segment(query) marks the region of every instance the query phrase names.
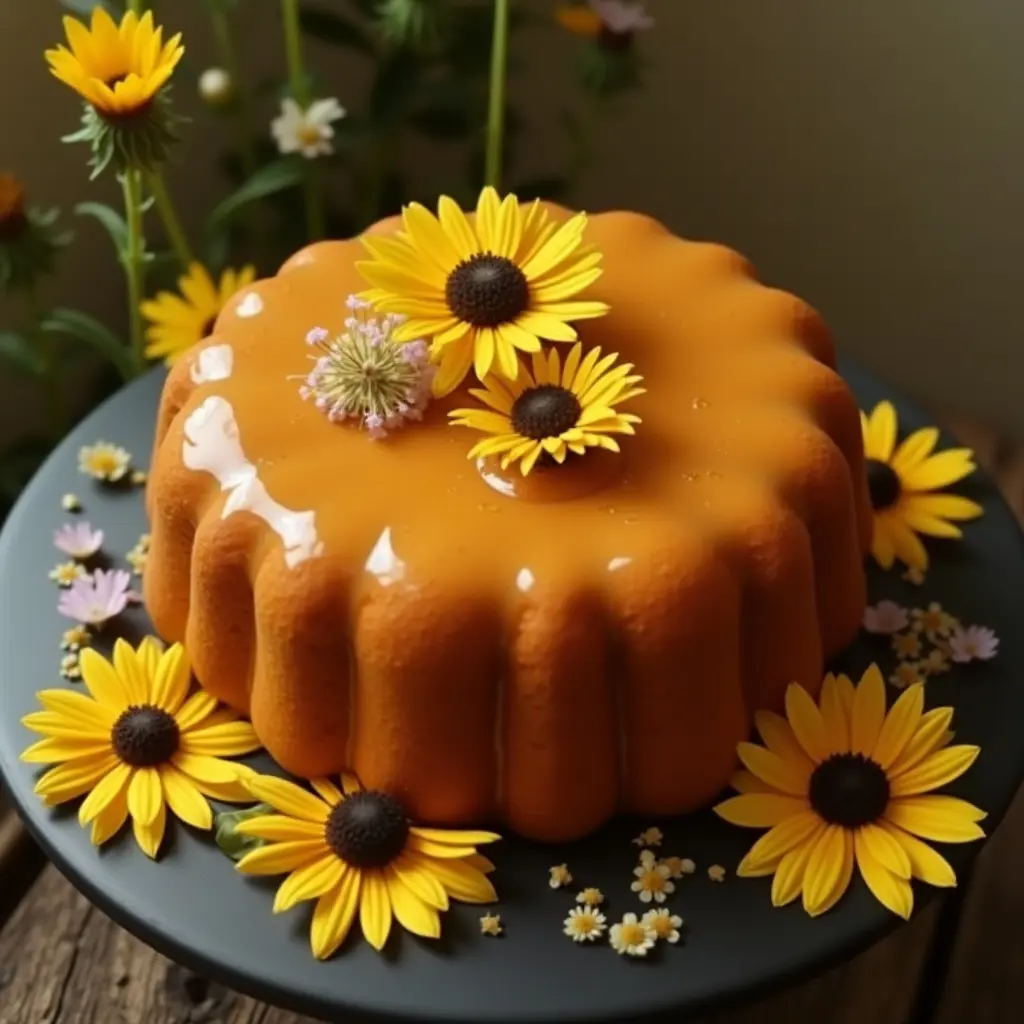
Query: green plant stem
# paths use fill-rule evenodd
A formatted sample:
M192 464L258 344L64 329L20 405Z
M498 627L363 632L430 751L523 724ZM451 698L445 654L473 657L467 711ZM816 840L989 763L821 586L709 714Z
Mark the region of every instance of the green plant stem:
M166 184L162 170L147 172L146 181L167 234L169 242L177 257L183 271L187 271L194 258L189 242Z
M65 425L64 403L59 372L59 362L56 338L40 329L44 314L36 285L32 284L25 292L25 297L29 321L28 334L37 348L42 362L42 389L48 428L51 436L58 440L63 434Z
M246 176L250 178L256 169L256 161L252 141L248 95L243 85L240 65L227 12L224 8L216 6L211 9L212 25L220 62L230 79L232 91L231 107L232 117L238 136L239 154Z
M295 100L304 111L312 104L303 59L298 0L281 0L284 33L290 92ZM307 241L312 242L324 237L324 205L321 179L310 162L306 169L305 186L305 200Z
M126 275L128 308L131 348L140 372L145 366L145 342L142 325L141 304L144 291L144 241L142 221L142 190L141 173L135 169L128 169L122 176L126 220L128 228L126 248L121 256Z
M485 168L485 184L500 189L502 170L506 94L507 60L509 29L509 0L495 0L489 91L489 103L486 133Z
M147 3L143 0L128 0L127 5L127 9L141 15L147 9Z

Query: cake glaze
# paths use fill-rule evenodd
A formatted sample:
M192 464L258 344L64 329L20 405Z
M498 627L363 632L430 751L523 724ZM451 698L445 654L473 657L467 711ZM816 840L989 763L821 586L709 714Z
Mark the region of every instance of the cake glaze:
M295 378L307 368L304 337L312 326L341 329L346 296L365 287L353 264L364 256L358 240L319 243L299 252L272 278L245 288L222 312L213 335L171 371L161 403L147 502L153 530L144 595L156 628L169 640L186 640L198 678L213 695L250 714L261 741L282 768L305 777L352 769L367 786L394 794L417 820L451 824L497 822L541 841L582 837L615 813L678 814L706 805L725 786L755 709L779 707L791 680L817 694L824 657L843 648L857 631L865 603L862 561L872 530L857 404L836 371L828 329L805 302L756 282L745 260L720 245L682 241L643 215L610 212L590 218L585 241L603 251L605 273L583 296L609 302L609 315L577 325L582 341L635 362L649 392L632 403L644 424L618 455L600 450L528 477L467 461L468 438L446 424L447 411L466 402L462 389L428 407L424 421L376 443L352 426L333 424L299 395ZM261 492L257 503L194 457L196 413L212 401L234 433L234 463ZM302 556L265 513L268 507L305 516ZM210 374L204 352L221 345L233 352L229 375ZM394 218L370 230L394 232Z

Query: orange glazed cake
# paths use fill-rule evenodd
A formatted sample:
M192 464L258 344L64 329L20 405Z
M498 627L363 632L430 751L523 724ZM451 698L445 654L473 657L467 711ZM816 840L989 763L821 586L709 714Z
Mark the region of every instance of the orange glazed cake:
M247 286L223 309L211 336L174 365L163 392L147 504L153 530L144 599L162 636L187 643L198 680L212 695L249 714L262 744L285 770L305 778L353 770L365 786L396 796L415 819L445 824L498 823L539 841L581 838L615 814L675 815L706 806L727 783L756 709L781 709L785 687L795 680L817 695L825 659L853 640L866 603L862 561L872 529L857 403L838 373L827 328L805 302L757 282L744 259L720 245L684 241L644 215L618 212L585 217L554 206L520 204L486 189L474 214L443 198L437 214L415 205L356 240L322 242L299 252L273 277Z

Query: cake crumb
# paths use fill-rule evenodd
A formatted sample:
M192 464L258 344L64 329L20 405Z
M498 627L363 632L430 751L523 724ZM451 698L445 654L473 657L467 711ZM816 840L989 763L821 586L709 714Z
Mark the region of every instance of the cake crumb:
M81 512L83 507L79 498L74 493L67 493L62 496L61 503L62 508L68 512Z
M710 880L716 882L720 883L724 881L726 877L726 870L723 865L714 864L709 867L707 872Z
M553 889L561 888L571 884L573 877L568 868L566 863L550 867L549 870L549 886Z

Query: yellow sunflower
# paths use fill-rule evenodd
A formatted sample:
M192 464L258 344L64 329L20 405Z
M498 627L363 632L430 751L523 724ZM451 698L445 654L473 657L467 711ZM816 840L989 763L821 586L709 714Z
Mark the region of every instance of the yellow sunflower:
M772 903L785 906L802 894L804 909L813 917L825 912L841 898L851 880L855 863L872 893L886 908L907 919L913 909L912 877L942 888L957 884L950 864L921 839L947 843L969 842L985 836L978 824L987 815L964 800L930 792L961 776L978 757L978 746L950 745L953 708L938 708L923 713L924 689L920 683L908 687L886 714L885 685L877 666L871 665L856 687L846 676L826 676L818 704L799 685L791 685L786 692L786 717L762 711L754 719L766 746L743 742L737 752L746 769L736 774L732 784L741 794L718 805L715 812L732 824L771 830L758 840L739 865L737 875L748 877L773 875Z
M230 269L224 271L218 286L200 263L193 263L179 281L180 295L169 292L160 292L155 298L142 303L141 311L151 325L147 330L146 356L153 359L162 358L171 366L182 355L212 332L217 316L231 297L254 280L256 275L255 267L247 266L237 271Z
M81 826L91 825L92 843L100 846L121 829L130 814L137 843L150 858L156 856L164 835L167 807L183 821L199 829L210 830L214 819L207 798L237 802L252 800L243 779L253 772L245 766L220 759L257 750L260 744L251 726L229 710L217 710L217 700L201 690L189 696L190 668L184 649L177 644L164 651L156 639L148 636L136 650L119 638L114 647L112 663L90 648L80 651L80 672L91 697L68 689L43 690L37 695L44 709L23 718L24 726L46 737L26 749L20 757L28 763L56 764L39 778L34 791L51 807L88 794L78 810Z
M170 78L184 52L180 33L163 44L163 28L154 26L152 11L140 16L128 10L118 27L102 5L93 8L90 28L71 16L64 16L63 22L70 51L63 44L44 53L52 74L70 87L101 114L113 118L131 115L147 107Z
M582 455L588 447L600 447L617 453L620 449L611 434L633 434L640 417L617 411L619 404L646 392L639 384L643 377L631 374L633 364L614 365L618 356L614 353L601 358L601 348L594 348L584 357L579 342L570 351L563 367L558 350L532 354L532 373L524 366L511 381L488 375L483 389L470 389L470 393L489 408L461 408L449 412L453 425L464 426L494 435L478 442L467 455L471 458L500 455L503 469L519 459L522 475L527 475L544 453L557 463L563 463L569 453Z
M394 920L419 937L437 938L440 933L439 912L448 908L449 897L469 903L494 903L498 897L486 875L494 866L476 851L477 844L493 842L501 837L486 831L456 831L410 826L401 804L382 792L362 790L354 776L342 775L344 793L326 778L311 781L316 794L276 777L254 776L247 781L254 797L281 813L249 819L236 826L239 833L268 841L238 861L237 870L248 875L289 875L276 892L274 913L284 912L302 901L316 900L310 935L312 951L319 960L331 956L345 940L358 912L363 933L374 949L383 949Z
M609 310L604 302L572 299L600 277L601 254L582 245L587 216L581 212L558 226L538 201L524 209L513 194L501 200L491 186L481 191L473 224L451 198L440 197L437 218L421 204L411 204L402 211L404 230L394 238L367 236L362 241L373 258L356 265L373 288L361 296L383 311L407 315L410 319L395 331L396 340L428 339L439 368L433 391L439 396L453 391L473 367L481 381L494 369L514 381L519 368L516 351L539 352L541 339L572 343L578 336L570 321L602 316Z
M924 571L928 566L928 554L918 535L958 539L962 532L952 521L974 519L984 511L976 502L960 496L936 491L966 478L976 468L972 451L965 447L932 454L940 434L936 427L921 428L897 445L897 415L892 403L883 400L869 415L861 414L870 498L874 511L872 553L882 568L889 569L897 557L913 570Z

